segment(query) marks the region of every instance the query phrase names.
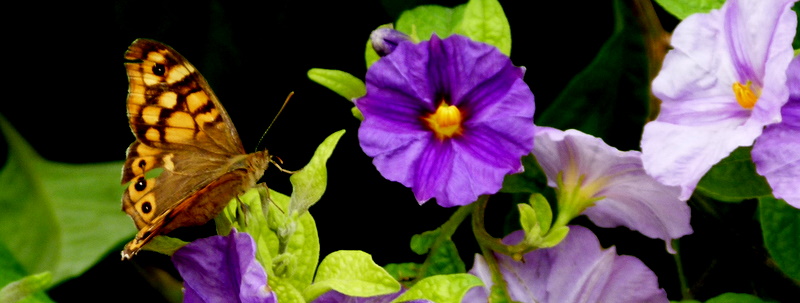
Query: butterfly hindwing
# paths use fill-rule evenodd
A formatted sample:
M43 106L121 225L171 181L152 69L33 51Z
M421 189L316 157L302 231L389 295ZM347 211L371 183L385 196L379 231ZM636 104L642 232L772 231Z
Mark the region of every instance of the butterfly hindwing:
M137 140L128 149L122 175L122 184L129 183L122 200L122 209L130 215L139 230L135 239L126 245L122 259L130 258L155 235L166 233L178 227L202 224L214 217L232 198L254 185L268 165L269 157L266 151L246 154L231 120L203 77L188 61L170 47L152 40L136 39L125 54L129 85L127 107L130 127Z

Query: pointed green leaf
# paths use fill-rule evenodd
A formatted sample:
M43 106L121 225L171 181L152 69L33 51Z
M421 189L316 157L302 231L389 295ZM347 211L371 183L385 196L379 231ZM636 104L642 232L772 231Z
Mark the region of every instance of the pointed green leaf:
M313 81L324 86L342 96L348 100L352 101L366 94L366 88L364 82L360 79L344 71L316 68L312 68L307 72L307 76Z
M567 235L569 231L569 226L559 226L554 228L553 228L538 246L541 248L553 247L560 243Z
M51 302L48 300L41 300L30 296L44 290L50 283L53 275L48 272L32 275L31 275L5 285L5 286L0 289L0 302L17 302L27 298L28 301Z
M400 290L400 285L386 270L374 263L370 255L361 251L336 251L327 256L320 264L313 284L303 292L306 300L310 301L331 289L349 296L369 297L394 293Z
M68 278L76 276L85 271L121 242L132 238L135 230L130 218L119 208L123 189L119 184L122 162L80 165L51 162L40 157L8 123L4 118L0 117L0 127L8 143L8 160L0 172L0 181L4 189L0 193L0 234L0 239L22 265L27 274L49 271L53 273L53 283L57 284Z
M517 204L518 210L520 214L520 223L524 232L527 234L531 233L533 229L537 230L531 234L539 235L541 231L541 227L539 225L539 221L536 213L532 206L528 204L521 203Z
M765 301L755 296L749 294L729 293L725 293L710 299L705 302L708 303L761 303L774 302L772 301Z
M542 236L548 232L551 225L553 216L552 211L550 205L547 200L543 195L537 193L530 196L529 202L536 214L536 218L538 219L538 223L541 228Z
M740 147L734 151L727 157L712 167L710 171L701 179L696 188L696 190L708 196L721 201L730 202L738 202L746 199L771 196L772 191L765 178L757 173L753 162L750 155L751 147Z
M509 56L511 49L511 35L510 26L502 8L497 0L471 0L466 5L461 21L456 27L455 32L467 36L474 40L486 43L495 46L504 54Z
M445 38L451 35L454 29L460 21L463 15L464 9L464 5L451 8L435 5L422 5L410 10L404 11L398 19L396 23L396 29L409 35L414 42L429 40L432 34L436 33L438 37Z
M452 274L450 275L439 275L426 278L421 280L392 302L404 302L417 299L425 299L439 303L459 303L463 297L470 288L483 285L482 281L476 276L469 274Z
M289 208L289 214L303 214L315 203L321 198L325 191L327 183L327 173L326 162L333 152L339 140L345 132L345 130L340 130L327 137L318 147L309 163L305 167L293 174L290 178L293 188Z
M172 256L176 250L177 250L189 243L179 239L162 235L160 235L153 238L143 249L146 250L153 251L170 256Z
M696 0L692 1L678 0L655 0L660 5L667 11L679 19L684 19L690 15L697 13L707 13L714 9L718 9L724 4L725 0Z
M788 276L800 282L800 240L800 210L793 207L784 201L769 197L759 198L759 209L760 219L765 246L779 268Z
M572 79L565 89L550 106L545 109L536 124L561 129L576 129L588 134L602 138L610 145L625 151L638 148L638 140L634 146L629 138L640 138L649 110L650 101L648 60L643 39L636 20L630 8L621 1L616 1L616 23L621 25L604 45L589 66Z
M36 275L25 277L27 274L20 263L14 257L9 249L0 241L0 289L0 302L12 302L22 296L26 296L21 302L52 302L43 290L52 284L52 275L48 272L41 273Z

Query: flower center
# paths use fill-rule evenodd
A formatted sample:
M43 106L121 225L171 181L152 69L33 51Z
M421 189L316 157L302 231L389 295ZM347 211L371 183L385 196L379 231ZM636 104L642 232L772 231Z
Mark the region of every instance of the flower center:
M463 117L461 112L455 105L449 105L442 101L436 110L436 111L423 119L439 140L443 140L461 134L463 130L462 125Z
M748 80L743 86L740 82L735 82L732 87L736 97L737 101L743 108L748 109L752 109L755 105L758 99L758 95L761 93L756 91L751 87L752 82Z
M582 213L585 209L594 205L594 203L606 197L595 195L607 185L607 178L600 178L586 183L586 176L580 173L576 163L571 161L567 168L560 172L557 178L557 194L559 213L556 219L556 224L565 225L572 219Z

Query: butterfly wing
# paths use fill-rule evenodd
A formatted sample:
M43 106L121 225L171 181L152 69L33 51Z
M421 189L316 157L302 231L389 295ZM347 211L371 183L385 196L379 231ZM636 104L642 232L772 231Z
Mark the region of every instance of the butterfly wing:
M125 248L129 255L133 254L152 237L180 226L206 223L230 198L194 209L194 213L181 216L181 222L170 224L175 217L190 206L209 202L215 196L205 197L209 190L224 191L231 187L240 187L247 179L246 173L232 167L247 157L231 120L205 80L193 66L172 48L153 40L139 39L132 43L125 55L129 84L127 107L130 127L137 140L128 148L122 175L122 184L130 183L123 197L123 210L131 216L140 231L136 238Z

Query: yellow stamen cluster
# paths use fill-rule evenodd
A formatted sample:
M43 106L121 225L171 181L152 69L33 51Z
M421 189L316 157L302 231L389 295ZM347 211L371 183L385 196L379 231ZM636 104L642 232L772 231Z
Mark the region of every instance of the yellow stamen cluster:
M737 102L745 109L752 109L755 105L758 99L758 95L760 95L760 92L755 92L751 86L751 81L747 81L744 85L738 82L735 82L732 87L736 97Z
M436 110L435 112L423 118L427 125L435 134L438 140L444 140L461 134L463 130L462 126L463 118L462 112L455 105L449 105L444 102L442 102Z

